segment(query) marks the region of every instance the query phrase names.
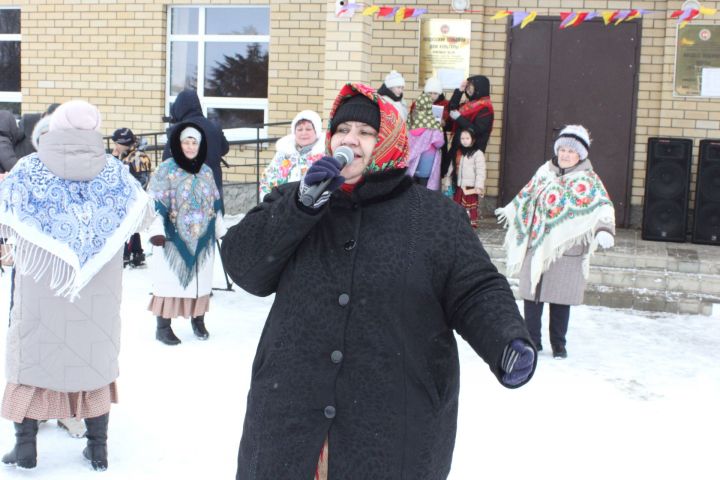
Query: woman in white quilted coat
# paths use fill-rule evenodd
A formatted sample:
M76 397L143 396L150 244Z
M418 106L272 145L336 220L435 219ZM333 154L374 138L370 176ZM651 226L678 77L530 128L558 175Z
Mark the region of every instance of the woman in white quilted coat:
M95 470L107 469L107 437L110 405L117 401L118 358L120 343L120 310L122 287L122 250L129 236L153 217L152 201L120 161L105 153L97 107L76 99L61 105L54 113L37 152L22 158L0 184L0 237L15 237L10 324L7 335L6 368L7 381L2 403L2 416L15 423L16 446L1 459L3 463L29 469L36 466L38 421L71 417L85 419L87 430L87 446L83 452Z

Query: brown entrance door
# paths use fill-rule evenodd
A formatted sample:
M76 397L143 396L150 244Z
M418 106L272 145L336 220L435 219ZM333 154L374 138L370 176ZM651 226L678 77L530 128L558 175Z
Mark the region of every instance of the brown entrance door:
M637 83L640 40L640 23L634 21L614 26L605 26L602 21L591 21L574 28L559 30L560 19L538 19L524 29L514 28L509 30L506 86L499 205L506 205L527 182L542 163L551 157L554 139L558 131L566 124L582 124L590 131L592 140L589 156L595 169L603 180L615 205L617 226L626 226L629 222L629 204L631 189Z

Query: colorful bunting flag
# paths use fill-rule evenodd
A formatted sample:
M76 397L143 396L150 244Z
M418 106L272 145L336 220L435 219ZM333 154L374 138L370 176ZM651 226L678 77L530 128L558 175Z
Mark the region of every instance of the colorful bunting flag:
M523 21L529 14L530 13L525 12L521 12L515 11L512 13L513 19L511 27L512 28L519 26Z
M618 11L604 11L601 15L603 19L606 26L613 22L618 13Z
M491 17L491 20L498 20L506 17L512 14L514 12L507 10L501 10L503 11L498 11L496 14Z
M378 17L387 17L393 15L397 7L380 7L379 11L378 12Z
M405 17L404 18L406 8L405 7L401 7L396 10L394 18L395 23L400 23Z
M378 6L373 5L365 8L362 13L363 16L370 16L374 14L380 10L380 7Z
M520 26L521 29L525 28L528 24L535 20L537 16L537 12L536 11L532 11L522 22Z

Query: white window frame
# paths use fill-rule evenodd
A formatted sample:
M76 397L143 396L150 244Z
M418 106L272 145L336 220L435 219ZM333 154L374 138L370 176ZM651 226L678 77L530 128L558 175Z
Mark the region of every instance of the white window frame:
M18 103L21 104L21 110L22 108L22 91L18 92L0 91L0 102ZM13 41L22 42L21 34L0 34L0 42L5 41ZM22 9L18 6L1 6L0 10L16 10L20 11Z
M231 8L235 9L250 8L267 8L269 13L270 5L245 5L239 6L230 4L226 5L184 5L169 5L167 12L167 33L166 50L167 54L166 67L165 111L166 115L170 115L170 105L175 102L177 95L170 95L171 83L171 60L170 55L173 41L198 42L198 78L197 93L201 103L203 114L207 117L207 108L263 110L263 123L268 123L268 98L229 97L208 97L204 96L205 56L205 43L221 42L226 43L237 42L252 43L267 43L268 49L270 45L270 35L229 35L205 34L205 11L214 8ZM173 8L198 8L198 34L172 34L172 12ZM232 128L223 130L228 141L255 139L258 134L256 128ZM260 138L265 138L268 134L266 126L259 131Z

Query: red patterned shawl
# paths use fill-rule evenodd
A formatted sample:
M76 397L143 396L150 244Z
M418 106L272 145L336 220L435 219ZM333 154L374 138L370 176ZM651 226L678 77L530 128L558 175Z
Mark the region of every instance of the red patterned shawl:
M363 84L355 83L348 83L342 87L332 106L330 114L330 125L339 106L350 97L357 95L364 95L379 106L380 114L380 126L377 143L373 151L371 162L365 170L366 174L393 169L406 168L409 148L406 123L399 115L396 109L380 97L373 88ZM331 129L329 127L326 135L326 150L331 153Z

